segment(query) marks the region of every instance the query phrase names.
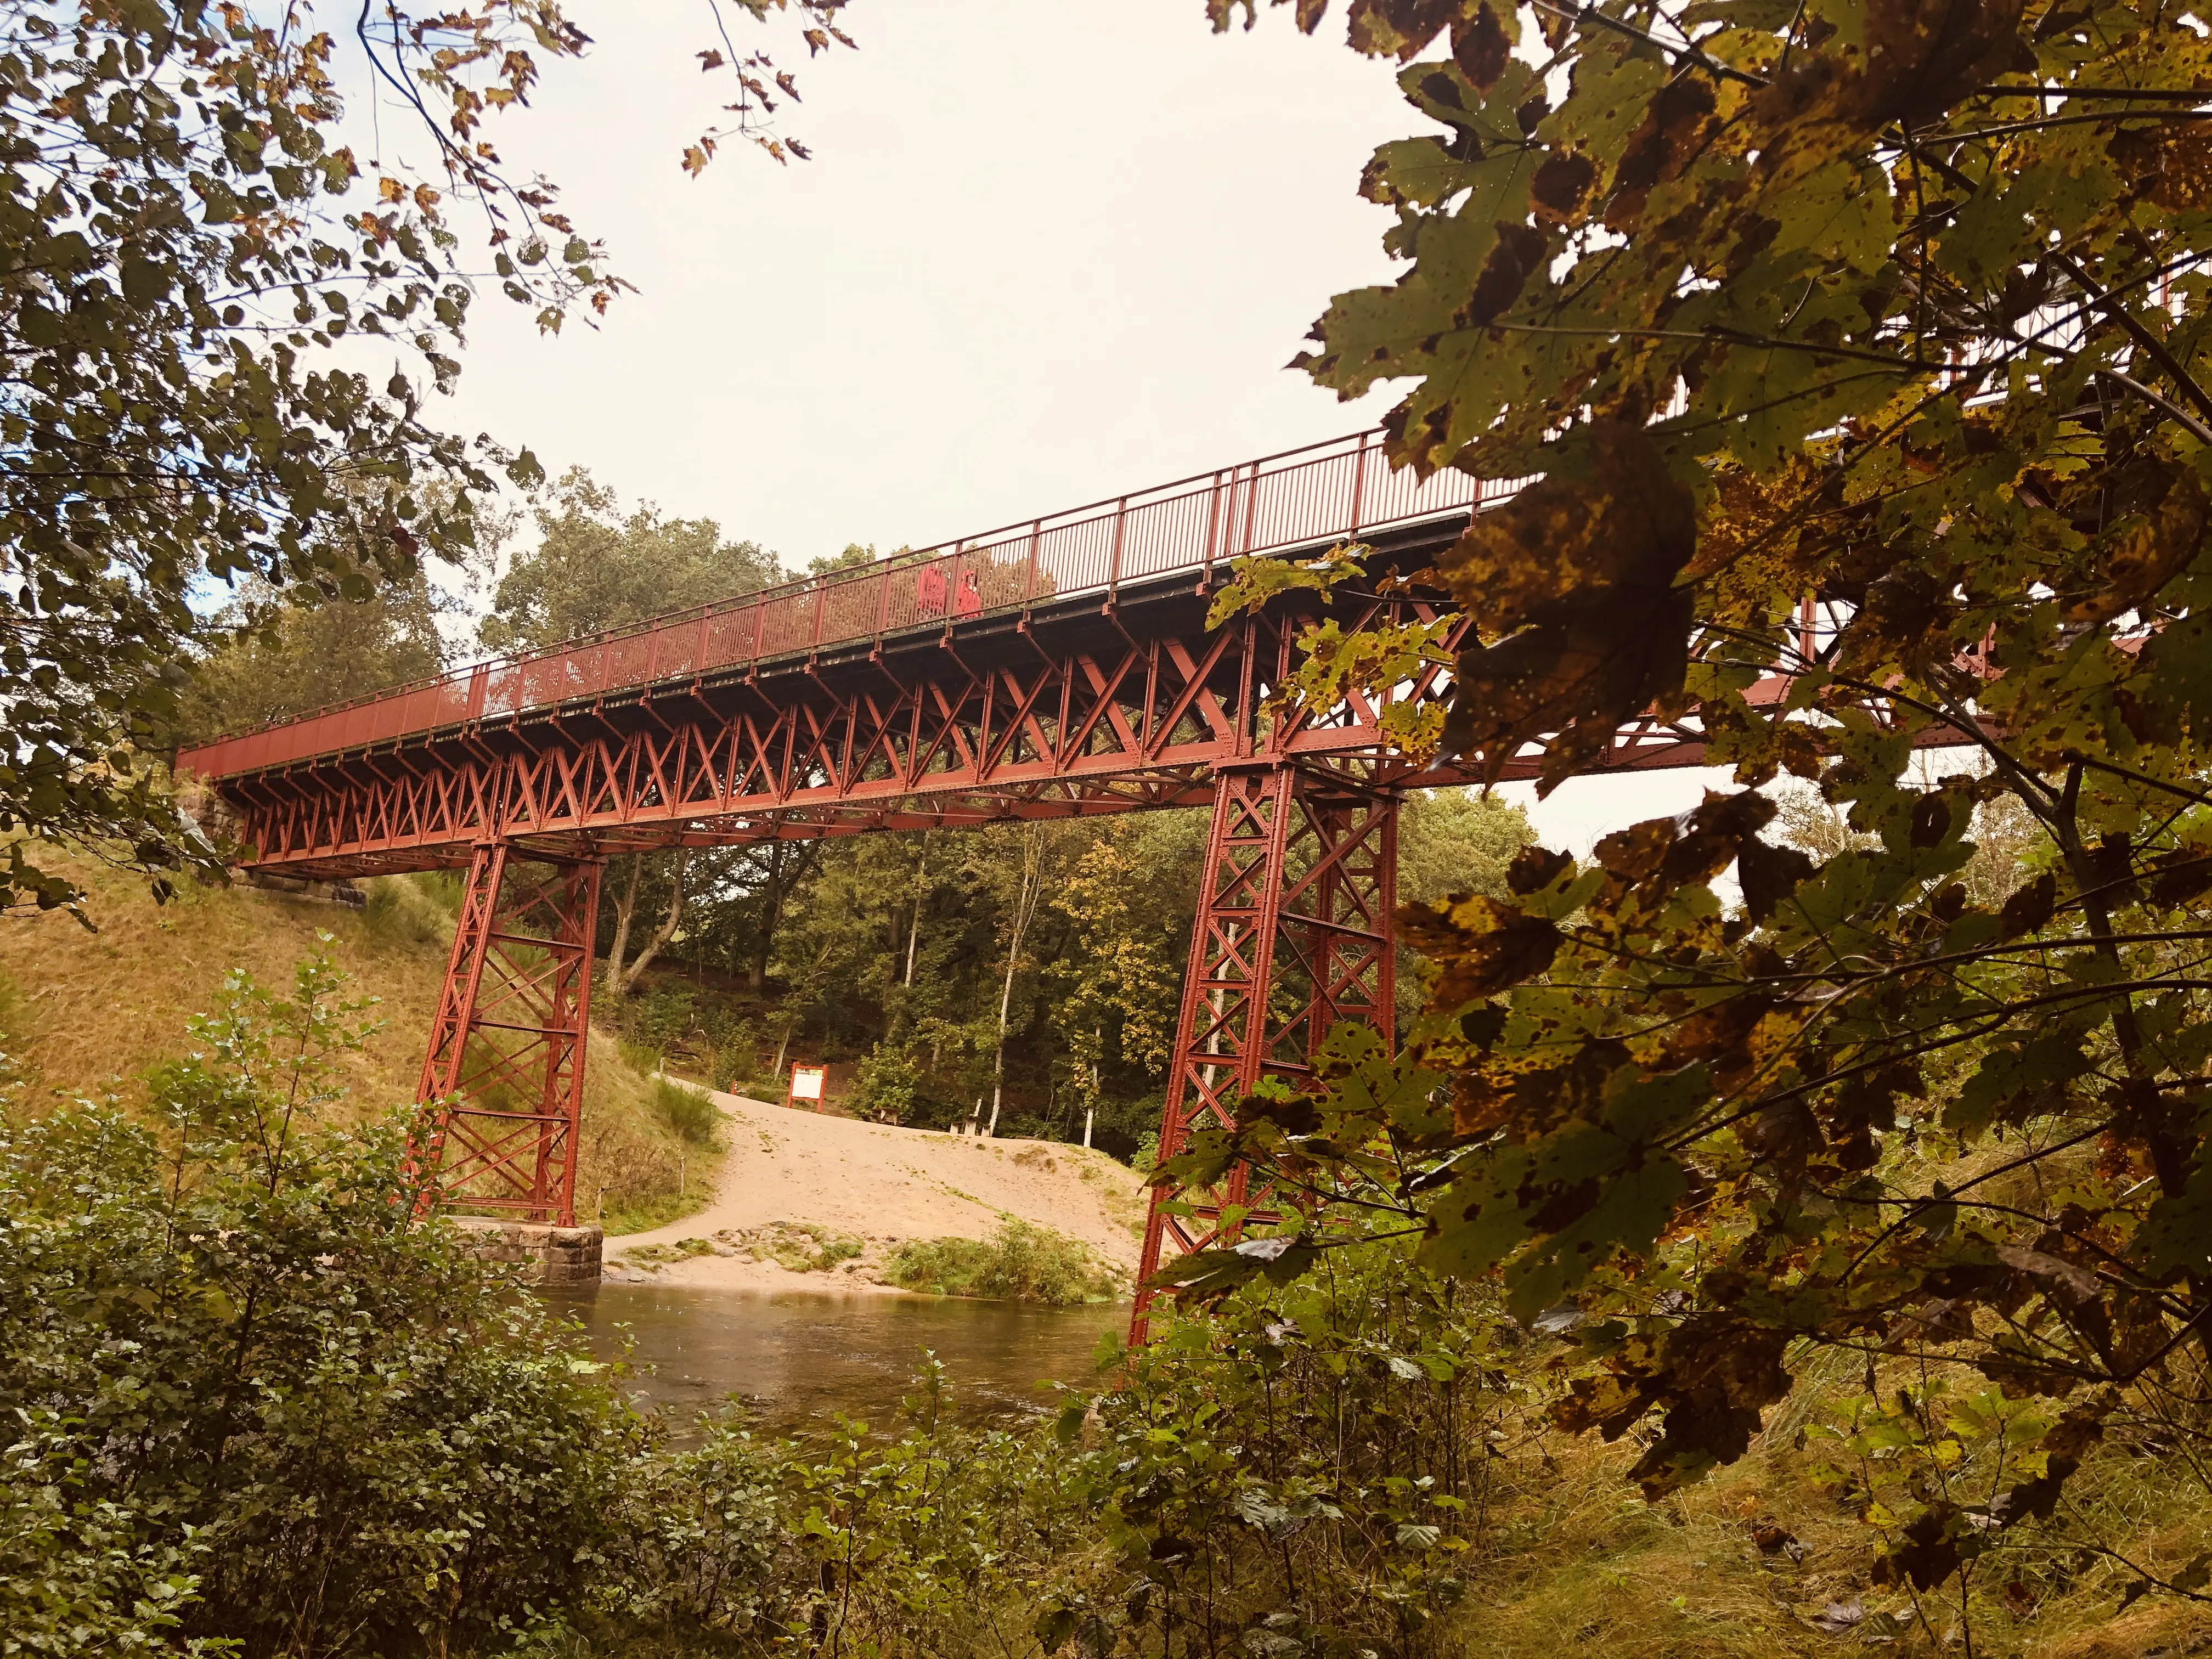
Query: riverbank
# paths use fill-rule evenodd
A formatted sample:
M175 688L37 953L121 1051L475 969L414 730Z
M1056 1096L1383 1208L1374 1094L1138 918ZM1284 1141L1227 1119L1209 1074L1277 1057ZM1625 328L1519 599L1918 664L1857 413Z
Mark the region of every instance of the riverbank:
M989 1240L1008 1219L1044 1227L1077 1241L1124 1273L1134 1273L1146 1206L1142 1177L1104 1153L1054 1142L980 1139L827 1115L714 1091L726 1146L716 1195L705 1208L669 1225L607 1240L606 1279L694 1288L903 1295L878 1277L884 1257L902 1243L946 1237Z

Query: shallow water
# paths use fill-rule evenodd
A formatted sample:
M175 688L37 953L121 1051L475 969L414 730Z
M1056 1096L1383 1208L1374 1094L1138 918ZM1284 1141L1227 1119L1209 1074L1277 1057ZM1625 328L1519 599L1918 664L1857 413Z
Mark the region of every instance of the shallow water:
M933 1350L951 1375L957 1413L970 1421L1016 1417L1048 1409L1050 1395L1040 1381L1089 1384L1095 1377L1095 1353L1102 1334L1127 1329L1127 1304L1055 1309L943 1297L697 1289L640 1284L606 1284L555 1298L585 1322L595 1353L611 1359L629 1337L633 1364L652 1370L635 1382L639 1394L679 1408L705 1407L734 1394L771 1425L797 1429L842 1411L880 1430L897 1427L900 1396L907 1392L922 1348Z

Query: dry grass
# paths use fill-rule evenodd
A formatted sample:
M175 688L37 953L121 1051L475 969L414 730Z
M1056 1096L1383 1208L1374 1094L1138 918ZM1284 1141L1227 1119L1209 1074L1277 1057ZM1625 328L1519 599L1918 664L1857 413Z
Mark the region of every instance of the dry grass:
M1868 1612L1905 1606L1902 1594L1870 1581L1877 1546L1871 1531L1806 1477L1807 1456L1773 1425L1742 1461L1667 1499L1647 1505L1624 1476L1641 1447L1550 1436L1551 1465L1504 1509L1452 1634L1468 1659L1544 1659L1586 1655L1612 1659L1780 1659L1869 1650L1861 1636L1824 1633L1808 1621L1832 1601L1860 1602ZM1974 1655L2033 1659L2127 1659L2212 1652L2212 1608L2153 1597L2116 1614L2127 1575L2106 1565L2069 1573L2063 1552L2023 1552L2016 1565L1985 1576L1972 1606ZM2212 1542L2212 1505L2186 1473L2168 1462L2108 1450L2093 1460L2068 1488L2076 1525L2136 1560L2170 1575ZM1954 1603L1926 1598L1934 1627L1870 1650L1900 1654L1964 1654ZM1760 1552L1752 1534L1758 1522L1777 1522L1804 1547L1802 1560ZM1997 1593L2014 1571L2040 1590L2032 1607L2015 1612ZM1808 1395L1834 1389L1832 1382L1809 1379Z
M366 910L242 886L212 889L185 884L167 905L155 905L141 883L93 865L70 864L68 872L88 889L92 932L62 913L0 919L0 1044L21 1071L29 1103L112 1091L127 1105L143 1104L147 1070L185 1048L186 1019L216 1004L227 973L240 967L271 989L289 984L296 963L327 946L358 994L376 998L382 1029L344 1065L349 1097L365 1115L412 1100L452 936L453 884L449 877L396 877L369 883ZM578 1180L579 1217L603 1214L615 1231L661 1224L698 1207L714 1189L714 1153L683 1145L681 1135L654 1110L652 1083L621 1060L612 1033L595 1030L587 1064L585 1120Z

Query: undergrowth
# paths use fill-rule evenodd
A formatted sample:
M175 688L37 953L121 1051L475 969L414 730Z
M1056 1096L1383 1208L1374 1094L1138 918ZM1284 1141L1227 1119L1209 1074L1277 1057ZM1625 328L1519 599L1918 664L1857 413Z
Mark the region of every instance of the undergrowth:
M773 1261L788 1270L799 1273L827 1271L862 1256L866 1245L860 1238L816 1224L778 1221L748 1229L728 1229L717 1233L716 1239L752 1260Z
M720 1121L720 1112L710 1097L696 1089L665 1078L655 1077L650 1079L650 1103L658 1117L681 1139L696 1147L714 1145Z
M1083 1243L1048 1229L1006 1217L988 1242L951 1237L903 1243L890 1253L882 1269L885 1281L908 1290L939 1295L1029 1302L1059 1306L1113 1299L1127 1292L1127 1279Z
M167 904L155 904L141 880L93 862L46 854L46 864L86 890L94 932L59 911L9 918L0 928L0 978L20 992L0 1016L0 1046L22 1073L25 1109L41 1110L62 1099L114 1094L128 1110L149 1108L148 1075L181 1041L186 1020L219 998L228 972L241 967L264 981L282 981L302 954L326 951L362 993L374 998L379 1024L357 1048L335 1059L348 1095L337 1109L366 1117L376 1106L412 1099L451 944L459 883L451 872L368 879L362 910L236 884L224 888L181 883ZM649 1080L623 1062L606 1033L596 1031L588 1051L576 1197L578 1219L629 1232L665 1224L696 1210L717 1189L717 1153L672 1123Z
M1526 1329L1502 1315L1488 1283L1440 1279L1412 1265L1401 1240L1330 1253L1291 1284L1249 1283L1203 1319L1156 1310L1152 1342L1061 1394L1050 1419L1011 1431L963 1428L946 1409L948 1379L927 1355L900 1426L836 1421L802 1442L761 1439L735 1411L678 1425L633 1408L621 1366L603 1367L447 1228L411 1223L402 1112L372 1126L339 1095L347 1058L368 1040L324 963L277 1000L240 975L184 1060L148 1069L149 1109L0 1108L0 1405L19 1425L0 1467L0 1631L27 1652L240 1650L258 1659L461 1659L490 1653L720 1659L799 1654L959 1659L1803 1659L1853 1652L2101 1659L2204 1651L2212 1615L2187 1587L2212 1534L2203 1470L2155 1437L2119 1432L2089 1448L2061 1506L1991 1539L1970 1575L1917 1587L1881 1579L1885 1494L1928 1470L1971 1468L2008 1413L1969 1370L1891 1356L1818 1357L1740 1461L1650 1502L1626 1477L1660 1425L1626 1418L1610 1443L1553 1425L1588 1342L1571 1328ZM1070 1242L1011 1223L989 1246L942 1240L903 1253L948 1285L1040 1292L1083 1268ZM748 1243L830 1263L859 1241L793 1226L754 1230ZM664 1261L738 1245L735 1238L660 1247ZM2136 1598L2148 1572L2183 1588Z

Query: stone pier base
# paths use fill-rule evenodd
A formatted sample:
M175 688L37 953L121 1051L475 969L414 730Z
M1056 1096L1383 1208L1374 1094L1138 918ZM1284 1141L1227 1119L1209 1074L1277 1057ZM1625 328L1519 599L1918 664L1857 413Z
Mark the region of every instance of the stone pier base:
M474 1238L475 1254L482 1260L534 1265L536 1282L545 1286L595 1285L600 1281L604 1231L597 1225L563 1228L548 1224L480 1217L458 1217L454 1223Z

